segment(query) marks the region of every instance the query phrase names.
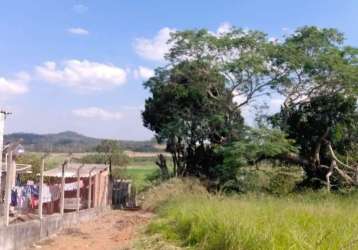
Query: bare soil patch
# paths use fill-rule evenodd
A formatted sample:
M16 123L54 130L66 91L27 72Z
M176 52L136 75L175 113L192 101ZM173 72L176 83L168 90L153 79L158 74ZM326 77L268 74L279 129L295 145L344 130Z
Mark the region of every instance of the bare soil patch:
M89 249L94 250L118 250L131 249L133 240L137 233L139 227L148 223L153 214L140 211L129 211L113 210L102 215L91 221L79 224L78 227L69 228L65 229L57 235L39 242L34 245L31 249L58 250L85 250Z

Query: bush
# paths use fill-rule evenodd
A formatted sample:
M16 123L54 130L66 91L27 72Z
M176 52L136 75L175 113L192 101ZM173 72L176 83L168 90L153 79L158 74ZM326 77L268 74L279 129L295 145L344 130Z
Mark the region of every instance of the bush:
M297 183L302 180L303 176L301 169L298 167L292 166L288 168L282 167L274 167L268 164L257 167L247 167L239 168L237 173L236 178L237 179L226 182L220 189L226 193L253 193L251 192L258 193L260 192L278 195L284 195L289 193L295 190Z
M291 173L283 172L280 171L272 176L270 179L268 187L268 192L272 194L279 195L283 195L291 193L295 188L297 184L298 180L297 176Z

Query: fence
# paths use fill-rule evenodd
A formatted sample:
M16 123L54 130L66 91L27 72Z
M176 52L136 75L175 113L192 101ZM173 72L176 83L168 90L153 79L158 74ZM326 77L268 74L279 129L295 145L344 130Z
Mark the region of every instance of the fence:
M108 208L106 207L98 207L96 208L87 209L77 212L65 213L64 215L56 214L45 216L40 220L34 220L22 223L18 223L0 227L0 250L19 250L24 249L28 247L33 243L50 236L58 232L63 229L72 227L78 225L78 223L91 220Z
M133 209L137 207L136 204L136 190L134 186L131 181L127 180L117 180L113 182L112 191L112 205L114 208L127 209Z

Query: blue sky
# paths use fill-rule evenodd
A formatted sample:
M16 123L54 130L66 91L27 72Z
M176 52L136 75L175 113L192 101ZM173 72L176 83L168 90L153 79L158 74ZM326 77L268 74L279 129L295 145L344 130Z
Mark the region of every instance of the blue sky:
M97 137L140 140L150 138L153 134L141 125L140 111L148 94L142 87L142 82L151 75L154 68L164 64L162 55L168 48L165 42L170 31L195 28L206 28L213 31L233 25L244 28L257 29L268 33L268 37L280 37L303 25L316 25L322 27L334 27L345 33L349 45L358 46L358 0L310 0L292 1L274 0L269 1L191 0L172 1L156 0L149 1L127 0L76 1L64 0L42 0L30 1L6 0L0 6L0 106L14 113L6 122L6 132L25 132L50 133L70 130ZM277 102L271 102L272 109L278 108Z

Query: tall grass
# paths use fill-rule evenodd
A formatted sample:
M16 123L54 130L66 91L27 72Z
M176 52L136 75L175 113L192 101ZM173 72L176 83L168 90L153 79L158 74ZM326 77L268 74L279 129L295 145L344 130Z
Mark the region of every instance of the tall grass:
M358 205L357 196L345 197L320 193L313 193L283 197L273 197L253 195L237 196L232 197L212 196L205 194L188 193L173 196L159 209L159 215L148 227L148 234L160 234L170 242L174 242L178 245L195 249L221 250L250 249L358 249Z
M153 187L142 194L144 197L144 201L141 205L144 210L153 212L159 209L167 203L174 197L179 197L183 196L187 194L208 195L207 191L200 183L197 179L193 179L187 178L186 179L172 178L165 182L164 182L157 186Z

